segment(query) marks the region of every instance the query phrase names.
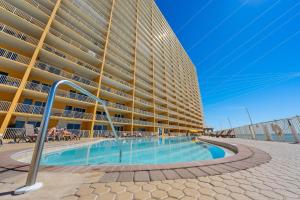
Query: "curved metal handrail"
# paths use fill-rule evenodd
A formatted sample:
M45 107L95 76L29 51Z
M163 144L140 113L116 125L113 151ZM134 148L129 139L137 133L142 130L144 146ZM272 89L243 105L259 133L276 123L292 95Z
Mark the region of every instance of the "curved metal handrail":
M27 178L25 187L23 187L15 191L15 194L21 194L38 188L42 185L34 187L34 184L36 184L36 180L39 167L45 140L51 113L51 109L53 105L55 99L55 95L57 90L60 85L67 85L90 97L96 101L96 102L101 103L103 107L112 130L114 134L116 140L118 141L119 137L116 132L109 114L108 110L106 106L106 102L100 99L86 90L77 85L70 81L66 80L62 80L54 82L49 93L42 120L41 125L41 131L38 135L33 154ZM120 157L121 155L121 148L120 150Z

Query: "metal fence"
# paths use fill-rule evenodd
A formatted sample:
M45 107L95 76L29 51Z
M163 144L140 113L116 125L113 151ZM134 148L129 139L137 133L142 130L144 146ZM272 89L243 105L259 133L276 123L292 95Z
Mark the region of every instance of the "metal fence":
M251 139L258 140L270 141L289 142L300 142L300 116L296 116L294 117L288 118L271 121L267 122L263 122L250 125L240 126L242 127L233 128L233 132L237 138ZM222 131L218 131L213 134L217 135ZM229 129L225 130L221 130L225 132L231 130Z

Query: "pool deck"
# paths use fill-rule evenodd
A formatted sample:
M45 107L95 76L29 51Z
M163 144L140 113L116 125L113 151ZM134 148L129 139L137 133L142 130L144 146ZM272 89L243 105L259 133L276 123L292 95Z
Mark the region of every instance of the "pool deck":
M220 159L215 163L207 163L195 166L185 166L173 167L163 166L167 169L150 169L129 169L118 170L112 169L113 173L99 168L83 167L81 169L73 168L42 168L37 179L46 185L40 190L20 196L11 196L11 192L24 184L26 177L27 166L21 166L14 168L13 163L6 162L2 162L4 157L14 152L33 147L33 144L29 144L7 145L0 148L0 199L218 199L250 199L254 200L259 199L300 199L300 145L274 142L255 141L239 139L221 139L202 137L206 139L229 144L233 144L239 151L235 159L230 158ZM58 145L54 142L46 145Z

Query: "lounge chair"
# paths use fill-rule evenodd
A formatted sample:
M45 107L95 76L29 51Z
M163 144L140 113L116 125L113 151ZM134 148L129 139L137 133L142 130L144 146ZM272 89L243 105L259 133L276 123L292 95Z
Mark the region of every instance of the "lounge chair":
M21 142L19 141L31 142L35 142L37 137L37 134L35 134L35 129L33 125L29 124L25 124L25 128L24 132L22 132L19 134L15 135L14 141L17 143Z
M54 127L50 129L49 128L46 139L47 142L51 140L55 141L56 139L59 140L61 139L60 132L56 127Z

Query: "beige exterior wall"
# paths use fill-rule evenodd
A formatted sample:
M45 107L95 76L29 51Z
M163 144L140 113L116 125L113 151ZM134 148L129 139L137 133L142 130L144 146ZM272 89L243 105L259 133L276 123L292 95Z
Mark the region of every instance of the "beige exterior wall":
M161 13L154 1L150 0L60 0L42 0L38 1L30 0L18 1L0 0L0 73L0 134L4 134L8 127L20 126L23 122L27 123L40 122L43 110L43 104L46 100L49 87L55 80L67 79L73 81L97 96L108 101L109 111L118 130L129 131L142 131L157 132L159 128L169 133L176 132L184 133L194 130L202 131L203 125L203 120L199 89L195 67ZM99 130L101 125L109 127L102 115L102 106L97 104L88 97L75 93L71 88L61 87L54 105L53 115L50 122L50 126L71 127L80 125L80 129L90 131L92 136L94 128Z

